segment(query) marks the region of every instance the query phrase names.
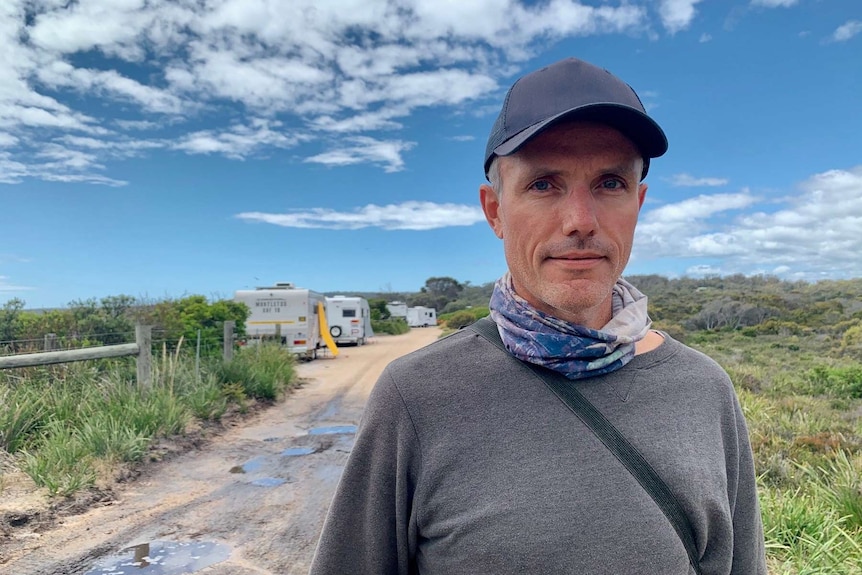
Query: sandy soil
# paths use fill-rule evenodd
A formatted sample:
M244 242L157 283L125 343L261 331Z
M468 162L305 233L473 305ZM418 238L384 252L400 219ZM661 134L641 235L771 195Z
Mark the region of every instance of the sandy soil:
M157 574L204 573L214 575L306 574L327 507L353 442L353 432L372 386L387 363L440 337L439 328L424 328L398 336L380 336L366 346L341 349L338 358L321 358L297 367L303 384L279 404L261 411L233 427L148 466L138 477L109 489L104 498L50 513L28 494L2 493L6 522L0 544L0 573L11 575ZM160 562L145 557L157 555L160 548L169 558ZM128 568L116 567L136 558L145 562ZM9 510L17 505L22 511L17 515Z

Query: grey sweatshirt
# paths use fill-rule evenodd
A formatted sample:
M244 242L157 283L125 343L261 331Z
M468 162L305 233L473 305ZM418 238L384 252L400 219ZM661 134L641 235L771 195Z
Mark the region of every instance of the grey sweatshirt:
M368 401L353 448L325 522L311 570L311 575L604 574L692 574L684 546L665 516L639 484L591 432L528 368L472 331L463 330L391 363L378 381ZM692 524L701 565L706 575L761 575L766 573L763 535L750 446L745 422L728 376L714 361L666 336L660 348L635 357L627 366L611 374L572 382L633 443L678 497Z

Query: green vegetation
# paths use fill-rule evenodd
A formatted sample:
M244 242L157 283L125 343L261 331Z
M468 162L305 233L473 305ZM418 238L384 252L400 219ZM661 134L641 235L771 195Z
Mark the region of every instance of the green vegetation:
M137 387L134 359L92 361L0 371L0 450L49 495L67 496L98 483L145 458L156 441L186 434L192 427L218 421L230 410L245 411L252 401L275 401L295 382L294 356L279 346L261 345L238 349L230 364L221 360L224 321L235 320L238 334L242 336L248 309L231 301L208 302L202 295L148 304L125 295L71 303L68 308L43 312L25 311L23 300L9 300L0 310L0 347L6 352L41 351L45 333L55 333L58 346L65 349L97 345L110 345L133 341L135 322L153 324L154 342L153 384L146 388ZM200 355L196 358L198 333L200 337Z
M460 310L442 314L438 316L438 321L444 325L447 330L457 330L467 326L473 323L477 320L489 315L490 311L487 305L484 305Z
M411 329L403 318L392 318L389 311L386 306L388 300L385 298L376 297L368 299L371 317L371 321L372 329L375 334L380 334L384 333L392 335L397 335L406 333Z
M372 320L372 328L375 334L379 334L384 333L392 335L397 335L406 333L411 329L403 318L390 318L385 320Z
M213 357L204 360L197 377L194 358L175 351L161 356L156 364L153 387L141 388L135 385L134 360L101 360L0 372L0 447L18 459L20 468L51 495L69 495L109 477L124 465L142 461L154 441L184 434L194 424L217 421L232 407L243 412L251 401L272 401L279 397L295 383L294 356L279 346L261 345L240 349L230 364Z
M178 299L155 302L141 301L129 296L121 295L102 298L98 301L94 299L73 301L65 308L41 312L24 310L25 302L17 298L7 301L0 309L0 352L17 353L36 350L41 351L45 334L56 334L58 348L64 349L97 345L112 345L134 341L135 323L153 326L154 341L164 343L171 350L183 341L196 344L200 333L202 355L215 356L221 355L224 321L235 321L237 338L245 335L245 322L251 311L243 304L227 300L208 301L203 295L193 295Z
M857 334L862 323L862 280L819 282L814 284L782 282L772 278L736 276L721 278L671 280L651 276L628 279L650 296L651 315L657 326L714 358L730 373L748 422L758 476L771 575L831 574L862 575L862 350Z
M736 388L749 425L759 485L771 575L862 574L862 279L810 283L781 281L776 278L739 276L671 279L652 275L626 277L648 296L654 326L714 358L727 370ZM229 410L245 410L253 399L272 401L293 382L292 361L281 349L264 346L243 348L227 366L218 359L223 320L235 320L240 335L247 310L197 296L146 306L122 296L74 303L69 309L38 313L24 311L21 300L10 300L0 310L0 341L31 340L38 349L45 333L56 333L63 348L88 342L115 343L126 341L115 334L129 333L139 317L153 325L159 355L153 388L144 391L134 386L134 362L123 360L69 364L41 369L0 371L0 454L11 453L19 466L51 493L64 495L93 484L119 466L142 460L155 440L183 432L197 422L216 421ZM385 303L395 300L434 307L445 329L457 329L487 314L493 283L475 286L436 276L415 294L356 294L368 298L376 333L405 333L407 322L390 318ZM188 355L201 329L204 357L198 373ZM5 344L12 353L26 341Z

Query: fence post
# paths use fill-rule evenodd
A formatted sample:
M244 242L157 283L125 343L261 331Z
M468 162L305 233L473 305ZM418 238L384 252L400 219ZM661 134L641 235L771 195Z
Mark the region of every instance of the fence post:
M52 333L49 333L44 335L44 351L53 351L57 349L57 345L56 334Z
M224 321L224 341L223 354L225 362L229 362L232 360L234 344L234 339L235 321L229 320Z
M201 331L199 328L197 331L196 353L195 358L195 375L196 381L200 382L200 359L201 337Z
M139 386L144 387L151 387L152 383L152 327L136 324L136 342L139 348L139 352L136 363L137 365L137 381Z

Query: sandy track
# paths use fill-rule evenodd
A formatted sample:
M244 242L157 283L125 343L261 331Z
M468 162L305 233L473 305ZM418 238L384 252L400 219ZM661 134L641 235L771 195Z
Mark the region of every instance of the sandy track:
M279 405L266 409L238 427L224 433L200 449L180 455L147 471L141 479L119 488L115 502L68 518L48 531L32 533L22 526L1 548L0 573L11 575L70 575L102 573L100 565L118 564L123 557L133 558L129 547L149 544L203 542L214 547L208 562L227 550L228 559L189 572L221 575L306 574L327 507L354 439L350 428L358 423L371 388L388 362L435 340L441 334L438 328L415 329L401 336L378 336L371 345L342 349L339 358L323 358L298 366L299 376L306 382ZM163 565L115 573L178 573Z

